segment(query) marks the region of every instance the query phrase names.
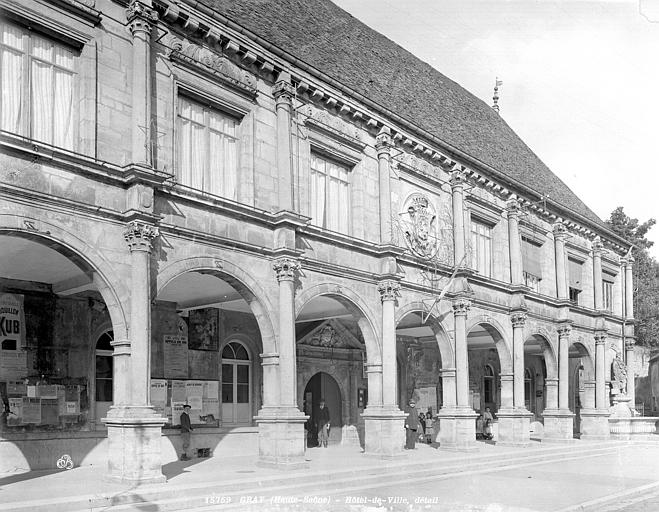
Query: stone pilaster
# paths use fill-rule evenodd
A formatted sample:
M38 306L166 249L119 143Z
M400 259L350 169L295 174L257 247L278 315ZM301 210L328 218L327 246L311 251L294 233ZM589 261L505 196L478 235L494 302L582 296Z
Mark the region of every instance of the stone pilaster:
M625 272L624 285L625 313L625 319L632 320L634 317L633 292L633 268L634 258L630 255L622 260Z
M524 381L524 328L527 317L526 311L514 311L510 317L513 329L513 363L514 385L514 405L515 409L521 409L525 410Z
M453 300L452 307L454 316L455 334L454 340L455 346L455 374L456 396L456 407L452 409L444 408L439 412L440 422L440 448L444 449L465 451L476 449L475 432L475 420L476 416L469 402L469 372L466 333L466 325L467 315L471 305L471 301L464 297L458 297Z
M456 368L443 368L440 370L440 374L442 381L442 409L454 409L456 406Z
M630 400L629 405L633 411L635 408L635 377L634 373L635 361L635 354L634 350L635 342L634 338L628 339L625 342L627 374L627 381L626 385L627 391L627 396Z
M519 203L516 199L510 199L507 203L508 233L509 237L509 247L510 263L511 283L514 285L524 285L520 231L519 233L519 216L521 211Z
M466 252L465 239L464 210L464 197L465 175L460 171L454 171L451 175L450 183L452 192L453 233L454 243L454 260L456 265L467 266L464 260Z
M103 421L108 427L108 469L106 480L135 484L165 482L162 472L161 450L160 446L161 428L166 420L158 415L150 404L151 305L150 260L153 239L158 236L158 228L139 221L132 221L127 224L124 234L131 256L130 342L123 340L115 344L121 366L115 372L115 389L120 391L119 401L114 404ZM130 364L126 364L128 351L130 351Z
M293 211L294 207L292 154L291 149L291 124L292 102L295 92L291 80L290 74L286 72L281 72L272 90L276 106L277 140L278 195L279 209Z
M149 166L156 165L152 160L152 147L153 141L151 107L151 37L152 29L158 18L156 11L151 8L151 1L143 0L132 0L126 12L128 26L132 36L132 72L133 77L132 92L132 157L133 163Z
M559 222L554 224L553 231L554 238L555 260L556 283L557 289L557 298L568 300L568 288L567 271L565 247L565 242L568 237L567 229L563 223Z
M277 342L278 354L270 354L264 360L264 388L268 383L279 389L264 394L264 405L255 420L259 428L259 465L287 469L297 469L307 467L304 456L305 448L304 424L308 418L297 407L296 385L297 381L295 319L294 300L295 280L301 264L294 258L282 257L274 261L273 266L279 285L279 330ZM278 377L274 367L278 359ZM278 400L277 404L273 403L266 406L269 401Z
M593 259L593 273L594 295L594 306L596 310L603 310L603 293L602 270L602 256L604 249L604 247L599 236L596 236L592 243Z
M375 145L378 161L379 191L380 231L380 244L386 244L392 243L392 236L393 232L392 225L391 198L391 149L393 146L389 128L383 127L377 136Z

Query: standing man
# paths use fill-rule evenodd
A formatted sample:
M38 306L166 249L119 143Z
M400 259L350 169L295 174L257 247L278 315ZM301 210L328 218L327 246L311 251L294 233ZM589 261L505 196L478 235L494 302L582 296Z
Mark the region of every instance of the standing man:
M325 405L324 399L321 399L320 404L320 408L318 416L318 426L319 444L322 444L322 446L327 447L328 443L329 432L330 426L330 413L328 409Z
M180 416L180 422L182 445L183 453L181 456L181 460L184 461L190 460L190 457L188 457L187 452L190 445L191 433L193 429L191 425L189 414L191 407L188 403L183 406L183 412Z
M415 406L416 405L414 400L410 398L409 405L409 411L407 417L405 421L406 437L406 442L405 449L415 449L415 442L419 425L419 421Z

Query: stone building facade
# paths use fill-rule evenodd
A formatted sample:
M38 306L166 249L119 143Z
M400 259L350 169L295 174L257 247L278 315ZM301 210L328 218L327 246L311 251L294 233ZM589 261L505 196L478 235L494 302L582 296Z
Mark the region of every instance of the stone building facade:
M440 448L475 450L475 417L488 406L498 418L498 443L528 445L532 423L542 424L544 441L607 437L610 391L634 390L610 371L615 359L633 360L632 263L627 246L544 166L494 111L453 82L325 0L315 0L294 8L293 3L145 0L9 0L2 3L0 222L3 303L18 329L3 334L0 373L5 410L0 437L0 471L16 467L51 467L62 452L70 452L76 464L103 460L112 479L136 482L162 481L161 465L178 457L177 417L184 402L192 405L196 447L248 456L278 467L304 466L305 438L314 436L317 403L325 397L332 414L332 442L361 444L367 454L391 457L402 451L404 409L411 396L438 417Z

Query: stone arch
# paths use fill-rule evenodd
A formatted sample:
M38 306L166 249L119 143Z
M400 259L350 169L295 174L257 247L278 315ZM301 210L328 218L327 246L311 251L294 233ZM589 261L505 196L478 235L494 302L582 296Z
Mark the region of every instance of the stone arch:
M298 376L297 391L297 399L300 407L304 400L304 391L311 378L320 373L324 373L330 376L334 380L338 387L340 395L342 410L348 402L349 394L345 384L346 379L337 372L335 367L331 367L331 366L320 370L316 369L311 369ZM341 419L342 423L345 423L343 410L337 412L341 415Z
M377 334L378 330L374 327L379 323L373 320L377 318L368 306L357 293L346 286L335 283L323 283L311 287L302 291L296 298L295 309L295 317L297 318L306 304L315 298L321 296L327 296L336 300L344 306L354 317L357 321L364 339L366 347L367 360L369 364L382 364L381 349Z
M128 290L120 280L115 278L117 273L108 260L94 247L71 232L57 225L47 221L19 214L0 214L0 234L28 239L49 247L79 266L93 271L94 283L102 297L111 320L115 338L119 340L128 338L128 325L124 308L119 297L129 298Z
M188 272L199 272L213 275L223 280L233 287L248 304L258 324L261 336L264 353L277 353L275 331L272 319L276 318L275 311L264 290L252 276L230 261L214 256L200 256L177 260L164 267L157 275L157 295L174 279Z
M540 342L547 371L546 379L553 379L558 378L558 360L554 348L549 340L548 336L541 329L533 332L526 338L525 343L532 339Z
M589 348L582 338L578 338L576 339L570 339L569 347L573 347L578 350L584 367L584 378L588 380L595 380L595 369L594 358Z
M475 317L470 323L467 329L467 338L473 329L480 324L490 335L493 338L499 359L502 374L513 373L513 367L511 351L502 333L506 332L498 322L490 317Z
M454 367L454 350L447 332L439 318L435 315L431 314L428 319L428 325L432 330L436 338L442 362L442 367L447 368ZM395 325L397 326L404 317L411 313L425 313L425 305L419 301L414 301L396 309Z

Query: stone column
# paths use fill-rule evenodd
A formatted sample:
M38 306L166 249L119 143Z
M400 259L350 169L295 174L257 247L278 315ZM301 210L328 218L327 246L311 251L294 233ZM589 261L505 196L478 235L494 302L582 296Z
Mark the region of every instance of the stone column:
M291 123L292 101L294 94L294 88L291 82L291 78L288 72L282 71L279 76L272 90L276 105L277 141L278 194L279 210L294 211L293 182L293 173L291 147Z
M130 339L116 339L110 343L113 348L113 406L126 406L130 404L131 396L130 374L131 372L131 343Z
M108 480L134 484L163 482L160 437L165 418L160 417L150 405L151 303L151 287L150 258L153 239L158 236L157 228L140 221L132 221L127 224L124 236L131 254L130 311L129 340L121 340L115 343L118 359L123 363L114 373L116 380L115 389L120 390L119 402L115 403L106 416L102 420L108 427L108 471L106 476ZM130 354L130 364L126 364L128 351Z
M625 305L625 319L634 319L633 290L633 267L634 259L630 253L629 257L623 259L623 262L625 270L624 289Z
M627 391L627 395L630 400L629 405L633 411L635 408L635 377L634 373L635 363L635 355L634 348L635 344L634 339L627 339L625 342L627 371L627 381L626 385Z
M383 405L382 382L383 382L382 375L383 373L382 364L367 364L368 395L367 408L376 408L381 409Z
M525 410L524 381L524 328L527 317L526 311L518 311L511 314L511 321L513 328L513 363L514 385L514 408L521 409Z
M466 248L465 243L464 208L464 189L465 179L464 175L460 170L452 172L450 181L452 193L453 232L454 244L454 257L455 265L466 266L464 261Z
M558 409L558 387L559 381L555 378L545 378L546 398L546 407L544 412L553 411Z
M304 423L308 418L297 407L296 338L295 334L294 281L300 266L296 258L282 257L274 261L273 266L279 285L279 328L277 340L278 354L263 354L264 376L264 387L270 384L274 389L264 393L264 405L255 419L258 425L259 453L258 464L262 466L290 469L304 468L308 466L304 458L305 448ZM274 368L278 361L278 371Z
M501 391L501 409L510 411L514 409L514 373L500 373Z
M550 389L555 379L547 379L547 388L548 398L547 409L543 412L544 424L544 430L543 441L552 442L568 442L573 440L573 419L574 415L569 408L569 351L571 328L570 323L564 323L559 325L557 329L559 342L558 355L558 371L559 375L558 384L558 399L557 401L558 409L554 409L554 404L549 401L550 397L554 400L553 395L554 391Z
M133 79L132 88L132 162L149 166L154 164L152 160L152 135L151 98L151 62L150 47L152 26L159 19L156 11L150 8L151 1L139 0L132 0L126 12L127 16L128 26L132 35L132 75Z
M512 285L524 285L522 256L521 245L521 240L519 230L519 223L520 207L519 202L515 199L510 199L507 203L508 231L509 239L510 268L511 278Z
M438 415L440 419L440 449L467 451L476 449L475 434L475 421L476 415L469 401L469 372L466 333L466 324L467 314L471 304L470 300L464 297L459 297L453 300L452 306L454 314L454 338L456 402L455 408L442 408Z
M398 282L393 280L385 280L379 283L378 288L381 297L382 309L382 385L383 407L398 410L396 395L397 370L396 359L395 301L399 293L400 286Z
M597 332L595 335L595 346L596 350L595 355L595 378L596 382L595 397L595 407L599 410L606 411L609 407L609 395L606 388L606 333L602 332Z
M602 265L601 260L604 247L599 236L596 236L592 243L593 257L593 269L594 291L594 306L596 310L603 310L603 293L602 270Z
M380 235L380 244L388 244L392 242L392 218L391 205L390 150L393 146L389 128L383 127L377 136L375 145L378 161L379 189Z
M554 236L555 258L556 283L557 287L557 297L560 299L568 299L568 289L567 272L565 248L565 242L568 236L567 230L563 223L559 222L554 224L553 231Z

